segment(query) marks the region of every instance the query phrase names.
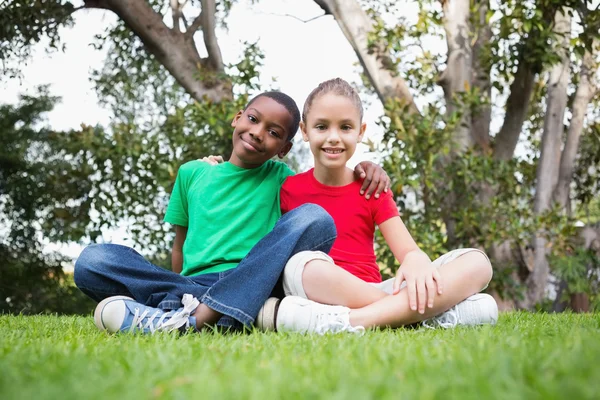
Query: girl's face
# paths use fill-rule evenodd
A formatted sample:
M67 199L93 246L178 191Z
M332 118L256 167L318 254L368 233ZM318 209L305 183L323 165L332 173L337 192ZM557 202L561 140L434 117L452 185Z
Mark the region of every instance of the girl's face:
M352 101L346 97L327 92L314 100L306 117L306 121L300 124L304 141L308 141L315 160L315 168L319 165L328 168L337 168L344 167L355 151L357 143L361 141L366 128L366 123L361 123L359 111Z

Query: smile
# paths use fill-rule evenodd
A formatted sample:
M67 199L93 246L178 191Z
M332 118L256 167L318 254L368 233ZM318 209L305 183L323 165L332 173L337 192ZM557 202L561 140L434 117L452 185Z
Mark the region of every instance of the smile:
M245 148L250 151L257 152L261 152L261 150L251 143L246 141L243 139L241 139L241 141L244 147Z
M329 154L339 154L343 152L345 150L341 149L323 149L323 151Z

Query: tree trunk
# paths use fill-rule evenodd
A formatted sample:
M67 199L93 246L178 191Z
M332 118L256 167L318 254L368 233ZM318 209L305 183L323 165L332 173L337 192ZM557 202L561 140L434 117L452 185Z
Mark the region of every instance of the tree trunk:
M494 157L499 160L509 160L513 158L514 153L523 125L528 113L529 104L532 93L536 75L532 66L521 57L516 74L510 87L510 93L506 103L506 114L501 128L495 139L494 153Z
M592 54L586 50L583 60L580 73L580 80L572 107L572 115L567 135L566 143L562 153L560 163L559 178L554 197L556 202L564 209L568 204L570 197L570 185L572 180L575 161L578 149L580 138L582 134L585 116L587 112L587 107L597 90L594 80L597 65ZM596 46L597 40L593 42L593 49Z
M485 49L490 43L492 35L491 27L487 20L486 16L489 9L489 0L476 1L478 7L473 28L476 36L476 40L473 47L472 68L472 86L477 89L481 96L490 101L491 97L490 66L488 61L484 59ZM491 104L481 106L472 113L471 134L474 141L483 152L487 153L490 147L490 142Z
M472 68L472 50L470 42L471 31L470 24L470 0L448 0L442 3L444 15L443 20L448 49L448 57L445 70L440 77L439 82L444 91L447 114L449 116L462 109L457 96L461 92L471 90ZM464 112L455 133L454 142L459 153L472 146L473 142L471 135L471 116L467 109Z
M571 20L565 9L556 12L554 30L559 37L556 50L562 61L553 66L550 73L548 84L547 105L541 147L541 153L537 168L536 192L534 202L534 213L538 216L551 208L553 193L557 185L563 132L564 130L564 116L568 98L567 89L570 79L569 39ZM530 306L534 305L544 298L546 288L548 284L549 268L547 259L548 249L547 241L541 232L537 232L534 241L534 266L533 270L527 279L527 300Z
M410 111L415 113L419 112L409 88L404 79L397 75L397 71L390 71L385 61L390 57L376 48L369 48L368 34L374 29L369 17L356 0L313 0L328 14L333 15L339 26L356 53L358 58L369 81L374 88L381 102L385 104L388 99L395 99L404 102Z
M202 28L206 41L207 35L210 40L206 45L210 50L208 59L202 59L197 50L192 35L179 32L179 27L171 29L164 24L162 15L158 14L145 0L85 0L84 5L89 8L101 8L113 11L140 39L152 55L161 63L192 97L198 101L210 100L218 102L232 97L231 84L218 75L222 68L222 61L209 56L216 54L214 37L214 23ZM205 17L214 21L214 14L205 13ZM202 75L202 79L198 79L198 75Z

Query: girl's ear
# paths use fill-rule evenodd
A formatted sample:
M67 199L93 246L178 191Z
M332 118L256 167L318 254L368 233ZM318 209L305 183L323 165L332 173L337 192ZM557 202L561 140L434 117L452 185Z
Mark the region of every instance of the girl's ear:
M361 124L360 131L358 138L358 142L361 142L363 138L364 134L366 130L366 122L364 122Z
M300 127L302 134L303 140L306 142L308 142L308 135L306 133L306 126L304 122L302 120L300 123Z
M244 110L240 110L234 117L234 118L231 123L231 126L235 128L239 119L240 119L243 114Z
M284 158L291 149L293 144L291 142L287 142L278 154L278 156L280 159Z

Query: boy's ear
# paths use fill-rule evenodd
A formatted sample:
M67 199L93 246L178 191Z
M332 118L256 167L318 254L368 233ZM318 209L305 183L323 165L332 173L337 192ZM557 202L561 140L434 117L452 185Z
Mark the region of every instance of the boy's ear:
M277 154L280 159L284 158L291 149L293 145L293 143L291 142L287 142L282 148L278 154Z
M231 123L231 126L235 128L239 119L240 119L244 111L245 110L240 110L234 117L234 118Z
M364 122L361 124L360 131L358 138L358 142L361 142L362 140L367 127L366 122Z
M308 142L308 135L306 133L306 126L304 122L302 120L299 125L302 133L303 140L306 142Z

